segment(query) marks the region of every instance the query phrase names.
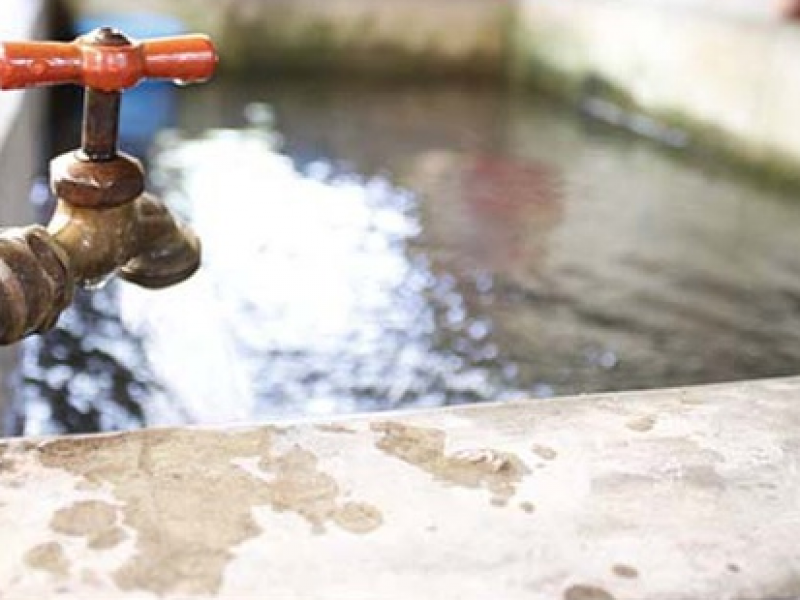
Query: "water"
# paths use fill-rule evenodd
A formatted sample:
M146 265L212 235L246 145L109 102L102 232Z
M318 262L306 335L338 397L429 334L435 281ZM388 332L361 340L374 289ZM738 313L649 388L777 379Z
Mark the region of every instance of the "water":
M666 386L794 374L800 361L800 200L791 193L767 189L723 167L697 163L645 141L591 123L546 102L490 89L286 82L260 86L219 83L182 92L177 129L160 135L150 154L151 186L196 228L204 242L204 266L193 279L168 291L148 292L114 280L98 292L82 293L51 334L23 342L10 432L30 434L122 429L155 424L226 422Z

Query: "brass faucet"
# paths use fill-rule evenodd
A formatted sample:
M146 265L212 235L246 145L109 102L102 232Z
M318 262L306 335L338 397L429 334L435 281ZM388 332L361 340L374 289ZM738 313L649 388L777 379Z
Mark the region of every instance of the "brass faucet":
M116 150L121 92L145 78L168 78L180 83L206 80L212 75L218 59L210 39L200 34L135 42L117 30L103 27L70 43L42 42L0 42L0 90L69 83L85 86L81 148L54 158L50 165L50 184L58 202L55 212L46 228L38 225L0 230L0 344L11 344L30 334L44 332L53 327L62 312L71 302L76 284L89 288L114 274L146 288L161 288L186 280L200 265L200 242L189 228L177 222L162 203L144 191L144 173L140 161Z

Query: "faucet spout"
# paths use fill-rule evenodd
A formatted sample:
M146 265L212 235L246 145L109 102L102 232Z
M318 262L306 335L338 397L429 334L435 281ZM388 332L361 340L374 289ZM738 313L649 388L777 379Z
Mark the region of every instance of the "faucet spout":
M201 246L199 238L189 227L178 222L163 203L148 194L143 194L135 203L135 219L136 227L135 236L137 248L137 253L121 267L118 273L121 278L149 289L159 289L179 283L191 276L199 268L201 260Z
M150 289L159 289L176 284L190 277L199 267L201 259L200 241L191 229L177 221L163 203L148 194L143 194L131 203L102 210L75 206L63 200L59 200L56 211L47 228L36 225L23 228L11 228L0 233L0 344L12 343L28 335L48 331L72 300L76 286L93 287L115 274L128 281Z
M61 199L47 231L66 256L75 282L85 287L92 287L114 274L119 274L123 279L147 288L158 289L179 283L189 277L199 268L201 255L199 239L188 227L178 222L164 204L149 194L143 194L132 202L103 210L75 206Z

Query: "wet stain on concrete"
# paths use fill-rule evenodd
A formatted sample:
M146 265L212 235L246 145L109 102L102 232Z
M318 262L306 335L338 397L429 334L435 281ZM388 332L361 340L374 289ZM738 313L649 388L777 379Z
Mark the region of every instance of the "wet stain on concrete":
M14 451L5 446L0 445L0 484L9 487L18 487L18 480L19 462L18 458L14 456Z
M617 576L622 578L631 579L637 578L639 574L637 570L633 567L629 565L625 564L615 564L612 568L612 572Z
M46 571L55 576L62 578L67 576L69 571L69 562L60 543L56 542L48 542L34 547L27 552L24 559L27 565L34 569Z
M334 522L342 528L353 533L368 533L374 530L383 523L383 518L381 513L373 506L365 503L355 502L348 502L335 511L333 518Z
M125 539L125 533L117 525L117 518L118 508L106 502L95 500L87 500L75 503L68 507L58 510L54 515L50 524L51 528L56 532L71 536L82 536L87 538L88 545L95 549L101 549L110 548Z
M305 518L311 525L315 533L324 533L326 521L333 521L342 528L353 533L368 533L382 524L382 518L380 512L370 505L355 503L338 504L340 489L334 478L318 469L318 460L314 454L298 446L279 456L262 460L260 466L266 472L275 476L267 485L267 502L278 512L291 511Z
M268 428L233 434L205 431L149 431L137 436L123 435L100 438L64 439L43 444L39 449L40 461L48 467L65 469L90 482L103 483L110 487L119 504L123 523L136 532L136 554L113 574L114 581L123 590L147 590L156 594L213 595L219 589L224 568L232 556L231 548L261 532L252 515L252 505L268 503L268 492L264 484L245 472L231 467L231 460L244 456L265 456L270 450L272 433ZM78 526L68 526L65 512L56 524L61 529L87 533L95 546L112 543L115 536L113 527L100 534L96 529L115 524L107 508L101 508L95 522L85 516L88 504L68 509L81 518Z
M16 465L14 461L10 458L6 458L6 449L0 445L0 476L9 473L13 471Z
M334 478L319 469L315 454L298 446L278 453L274 447L280 430L270 427L232 433L207 430L153 430L134 435L106 436L102 438L73 438L42 443L37 448L40 462L46 467L64 469L80 477L80 484L111 488L115 504L93 500L82 501L58 511L50 524L57 533L86 537L89 547L98 550L113 547L126 538L124 526L134 531L136 549L134 556L113 574L113 581L123 590L147 590L159 595L214 595L219 591L223 572L237 545L262 533L253 515L253 507L268 506L279 512L294 512L310 522L314 532L324 533L327 521L353 534L366 534L383 524L380 510L366 503L340 500L340 487ZM258 473L235 467L237 460L258 457ZM41 549L34 557L43 563ZM57 565L58 554L48 564Z
M515 495L517 486L530 471L527 467L516 455L491 449L479 449L460 451L449 455L445 453L446 437L443 431L431 428L415 427L393 422L381 422L372 424L372 430L382 435L376 442L377 447L386 453L423 470L438 480L467 488L485 488L491 493L490 503L496 506L504 506Z
M724 490L727 485L726 479L718 473L714 466L703 464L686 465L682 470L680 479L687 484L699 489Z
M573 585L566 590L563 596L564 600L615 600L611 594L602 588L588 585Z
M657 420L654 416L647 415L633 418L626 423L626 427L631 430L639 432L646 432L652 430Z
M25 454L28 444L26 441L16 440L10 441L0 442L0 493L5 489L10 490L23 488L29 478L29 473L26 472L25 465Z
M557 452L553 449L543 445L535 444L531 447L531 451L540 458L545 460L550 461L554 460L557 456Z
M353 434L357 433L357 430L351 427L342 424L334 423L329 423L325 424L320 424L315 427L320 431L328 433L336 433Z
M274 474L274 478L265 489L268 493L266 499L277 512L292 511L306 519L312 526L316 534L324 531L324 522L330 519L335 509L335 501L339 493L338 485L333 478L317 469L317 459L314 454L299 447L295 447L276 459L268 456L261 460L260 467L266 472Z
M116 527L105 530L94 535L88 539L88 546L94 550L106 550L114 547L126 540L128 535L122 528Z

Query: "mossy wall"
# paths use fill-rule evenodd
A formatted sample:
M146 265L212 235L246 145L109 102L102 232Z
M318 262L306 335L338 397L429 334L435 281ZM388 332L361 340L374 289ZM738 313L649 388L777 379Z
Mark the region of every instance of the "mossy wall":
M666 0L633 2L624 0L520 0L512 71L517 82L531 84L567 98L580 99L590 81L602 81L611 101L629 111L650 115L664 123L688 131L696 147L721 153L741 166L751 167L778 181L800 182L800 71L792 66L800 52L800 26L781 20L777 13L746 11L740 6L729 7L706 0Z

